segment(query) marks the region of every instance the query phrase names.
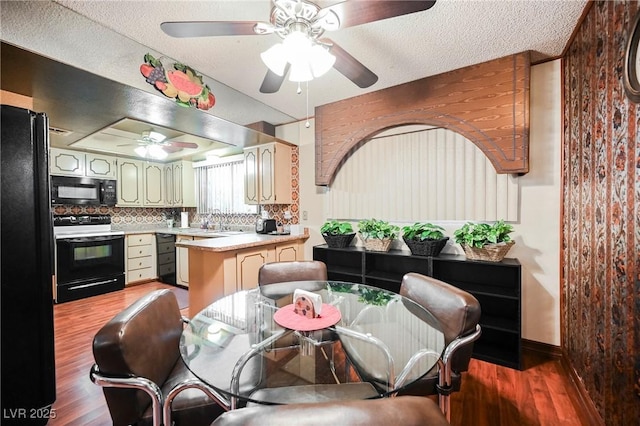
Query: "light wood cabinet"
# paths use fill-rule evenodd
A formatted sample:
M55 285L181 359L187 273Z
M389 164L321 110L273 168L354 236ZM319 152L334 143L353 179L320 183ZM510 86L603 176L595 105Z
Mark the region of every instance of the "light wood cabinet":
M176 284L187 287L189 286L189 249L182 247L176 247ZM176 242L188 241L192 241L195 237L182 235L178 235L176 238Z
M258 271L263 264L280 260L304 260L303 240L297 240L278 243L267 244L262 246L238 250L220 251L197 250L193 249L189 250L189 315L192 316L214 301L226 295L232 294L238 291L255 288L258 284Z
M105 179L117 179L117 157L96 154L90 153L86 153L85 156L86 176L91 177Z
M291 147L285 144L275 142L244 149L245 183L245 204L288 204L292 203L291 194Z
M126 236L126 264L125 268L126 280L127 285L134 282L151 280L157 277L156 259L155 234L136 234Z
M165 205L168 206L191 207L195 207L195 174L191 161L179 161L164 165Z
M275 257L274 261L278 262L289 261L293 261L302 259L304 254L302 245L296 242L293 242L288 244L283 244L276 246L275 251Z
M258 284L258 272L261 266L270 261L273 261L274 256L272 252L274 248L262 248L258 249L255 249L239 251L236 256L236 264L237 268L236 275L236 290L244 290L256 288Z
M54 175L71 176L85 176L86 162L86 158L85 153L77 151L60 149L54 148L50 148L50 174Z

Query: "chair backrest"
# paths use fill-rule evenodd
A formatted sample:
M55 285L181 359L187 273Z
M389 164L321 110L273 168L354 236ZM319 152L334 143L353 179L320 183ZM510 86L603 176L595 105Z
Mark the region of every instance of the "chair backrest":
M136 301L104 325L96 334L93 341L93 353L96 364L103 375L111 374L119 376L133 375L147 378L160 386L165 382L180 355L179 342L183 327L180 310L174 293L167 289L152 292ZM152 400L142 391L110 387L103 389L114 425L136 423Z
M325 263L320 261L285 261L268 263L261 266L258 273L258 282L260 286L276 283L309 280L314 280L323 281L327 280L327 269Z
M400 294L412 300L426 308L439 322L443 330L447 345L457 338L473 333L480 319L481 311L480 303L474 296L467 292L437 279L416 273L407 273L403 278L400 290ZM473 342L459 349L452 358L452 370L456 372L466 371L472 354Z
M399 396L401 397L366 400L338 400L327 402L264 406L257 406L229 411L223 414L214 421L211 426L246 426L293 425L300 426L331 425L389 425L394 424L406 426L448 426L449 424L437 405L431 400L427 398L411 396Z

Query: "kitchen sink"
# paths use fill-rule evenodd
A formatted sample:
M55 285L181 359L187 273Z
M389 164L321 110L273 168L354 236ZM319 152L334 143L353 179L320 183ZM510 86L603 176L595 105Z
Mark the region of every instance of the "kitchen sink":
M212 238L225 237L227 236L243 234L243 231L222 231L205 229L193 228L194 229L185 230L181 232L188 235L193 235L204 236Z

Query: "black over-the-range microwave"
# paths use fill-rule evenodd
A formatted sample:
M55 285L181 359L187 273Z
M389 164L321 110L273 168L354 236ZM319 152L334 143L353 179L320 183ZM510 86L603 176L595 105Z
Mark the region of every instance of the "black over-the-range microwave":
M117 201L116 188L116 180L111 180L82 177L72 177L51 175L51 204L54 205L68 204L77 205L114 206Z

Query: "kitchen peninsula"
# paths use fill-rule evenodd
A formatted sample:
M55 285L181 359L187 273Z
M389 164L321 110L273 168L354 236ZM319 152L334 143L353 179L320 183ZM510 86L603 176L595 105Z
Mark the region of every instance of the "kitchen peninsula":
M200 240L176 242L176 247L188 248L189 254L189 317L193 317L197 313L215 300L240 290L255 288L258 282L257 277L260 266L268 262L302 260L304 255L303 245L305 240L310 237L306 230L304 234L296 235L269 235L246 233L231 235L221 238L209 238Z

